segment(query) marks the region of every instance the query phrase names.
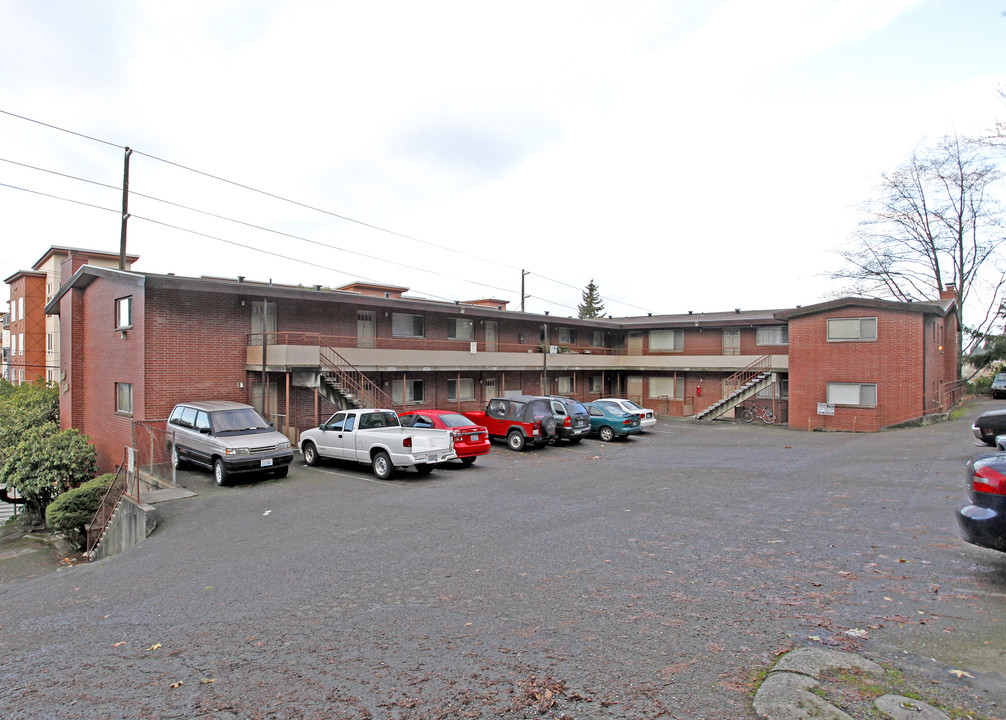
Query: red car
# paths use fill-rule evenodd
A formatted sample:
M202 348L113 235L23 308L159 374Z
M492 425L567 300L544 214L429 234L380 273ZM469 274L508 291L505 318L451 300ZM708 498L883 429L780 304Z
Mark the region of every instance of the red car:
M478 456L489 453L490 449L489 435L486 427L474 424L471 420L456 412L439 410L424 410L399 413L400 424L405 427L447 429L453 431L454 449L459 459L466 465L471 465Z

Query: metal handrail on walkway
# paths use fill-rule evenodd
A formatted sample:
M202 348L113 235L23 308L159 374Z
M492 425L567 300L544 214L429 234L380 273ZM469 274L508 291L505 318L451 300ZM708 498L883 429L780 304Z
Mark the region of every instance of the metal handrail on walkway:
M330 346L319 344L319 355L323 366L335 375L338 379L350 392L359 397L364 407L379 407L393 409L402 403L395 403L392 397L362 372Z
M126 460L119 466L114 478L97 509L93 518L87 527L87 540L86 557L90 558L93 551L96 547L109 523L116 507L126 493L127 485Z

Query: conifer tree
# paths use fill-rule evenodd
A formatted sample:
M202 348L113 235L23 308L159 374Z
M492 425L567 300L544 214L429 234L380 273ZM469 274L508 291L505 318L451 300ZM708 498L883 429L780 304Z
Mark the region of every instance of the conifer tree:
M582 293L582 302L578 307L578 314L580 318L595 318L603 316L604 310L604 305L597 286L592 278Z

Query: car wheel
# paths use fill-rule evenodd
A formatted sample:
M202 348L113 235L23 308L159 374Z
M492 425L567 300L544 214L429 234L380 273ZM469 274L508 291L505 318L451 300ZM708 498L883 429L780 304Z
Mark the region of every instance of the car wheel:
M423 465L416 465L415 468L417 473L421 476L426 476L430 474L434 468L434 465L425 464Z
M217 485L222 487L228 484L228 472L222 460L218 458L215 460L213 468L214 474L214 479Z
M465 457L461 458L463 465L468 466L472 465L475 461L476 458L474 456L470 457Z
M515 430L508 433L507 438L508 447L512 450L520 452L523 451L526 445L526 440L523 434L519 430Z
M374 455L372 462L372 466L375 476L382 480L389 480L394 476L395 469L388 454L384 451L380 451Z
M184 468L186 464L184 460L180 457L177 446L173 444L171 447L171 461L172 465L175 470L180 470Z
M319 464L319 456L316 447L313 442L307 441L303 447L303 453L306 464L310 466L315 466Z
M607 426L602 426L599 430L599 438L605 442L609 442L613 440L615 435L613 429Z
M274 478L281 479L287 477L289 468L285 466L274 471Z

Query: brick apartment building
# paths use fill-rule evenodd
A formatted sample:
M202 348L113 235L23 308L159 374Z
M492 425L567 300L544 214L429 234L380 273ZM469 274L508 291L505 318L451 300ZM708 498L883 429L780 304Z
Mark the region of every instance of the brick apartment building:
M113 270L89 264L78 267L44 308L59 324L61 423L90 435L104 470L120 462L136 424L162 425L175 402L196 399L228 399L255 404L295 441L299 433L352 401L384 406L478 409L493 397L516 393L569 395L585 400L606 396L627 396L668 416L730 417L744 403L772 404L778 415L800 429L873 430L944 409L946 387L957 378L954 300L912 304L850 298L796 309L589 319L568 318L511 311L498 299L448 303L408 297L406 288L357 283L335 290L274 285L222 278L191 278Z
M32 271L20 270L4 280L9 286L9 312L5 324L3 378L17 384L39 380L55 383L60 365L60 343L58 318L46 315L44 308L61 285L64 277L68 278L84 264L113 268L118 267L119 257L117 253L53 246L33 265ZM129 269L139 256L127 256L125 268Z

